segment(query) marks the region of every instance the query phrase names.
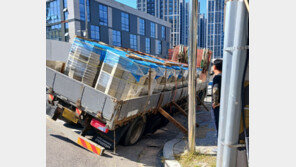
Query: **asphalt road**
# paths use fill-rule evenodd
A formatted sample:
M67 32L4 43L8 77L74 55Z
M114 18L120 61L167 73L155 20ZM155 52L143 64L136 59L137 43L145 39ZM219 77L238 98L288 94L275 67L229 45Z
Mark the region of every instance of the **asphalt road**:
M114 167L131 167L154 166L162 166L162 163L160 162L163 145L168 141L176 137L180 132L172 123L168 123L166 126L159 129L153 134L148 134L142 137L140 141L136 144L132 146L117 146L116 154L113 154L113 151L105 150L104 156L98 156L87 150L81 147L70 140L69 140L61 135L63 134L59 132L58 128L54 122L47 120L46 129L46 166L49 167ZM177 114L173 117L182 123L187 128L186 119L182 114ZM58 123L63 124L63 121L58 120L57 124Z

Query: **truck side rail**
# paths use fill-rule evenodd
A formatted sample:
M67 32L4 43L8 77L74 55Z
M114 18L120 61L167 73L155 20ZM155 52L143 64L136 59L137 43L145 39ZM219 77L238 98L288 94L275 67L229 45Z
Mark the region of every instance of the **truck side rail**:
M50 68L46 67L46 84L47 88L51 88L54 93L64 100L75 106L78 100L81 102L81 106L84 111L91 115L95 117L101 112L103 118L107 121L111 121L112 114L113 113L109 111L114 111L116 104L115 99L108 95L91 87L69 77L61 73Z
M114 122L122 122L126 120L131 117L142 114L149 111L155 110L161 94L163 94L163 100L161 106L167 105L173 101L177 101L184 98L188 96L188 88L186 87L176 89L156 94L143 96L136 98L123 101L118 101L114 98L102 92L71 78L66 75L52 69L46 66L46 84L47 88L51 88L54 93L61 99L71 104L76 107L77 101L81 101L81 109L94 117L98 117L99 114L103 117L103 121L105 121L112 130L114 127Z

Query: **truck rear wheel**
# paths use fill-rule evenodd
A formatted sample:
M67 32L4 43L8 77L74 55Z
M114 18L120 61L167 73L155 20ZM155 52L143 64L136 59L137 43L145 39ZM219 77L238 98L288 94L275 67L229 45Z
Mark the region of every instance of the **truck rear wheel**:
M123 144L126 145L126 146L135 144L140 138L142 135L145 128L145 123L141 117L137 118L135 118L137 119L133 121L128 130L126 134L124 139Z

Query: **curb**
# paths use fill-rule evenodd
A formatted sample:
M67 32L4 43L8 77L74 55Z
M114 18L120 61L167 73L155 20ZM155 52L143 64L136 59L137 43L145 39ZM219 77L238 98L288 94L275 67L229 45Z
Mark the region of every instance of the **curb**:
M165 160L164 163L164 167L181 167L180 163L178 161L174 160Z
M164 161L164 167L181 167L180 163L176 160L175 161L173 149L176 143L177 143L184 139L182 139L183 136L180 132L179 135L175 138L165 143L164 147L163 148L163 156L165 160Z

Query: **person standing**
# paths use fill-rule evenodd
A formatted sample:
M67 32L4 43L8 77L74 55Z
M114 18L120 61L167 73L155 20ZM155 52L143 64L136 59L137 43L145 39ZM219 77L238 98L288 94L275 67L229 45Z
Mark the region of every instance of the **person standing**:
M212 93L212 106L215 120L215 124L217 132L218 135L219 123L219 113L220 105L221 87L221 83L222 67L222 63L223 63L221 59L217 59L213 62L213 66L212 66L214 74L213 82Z

